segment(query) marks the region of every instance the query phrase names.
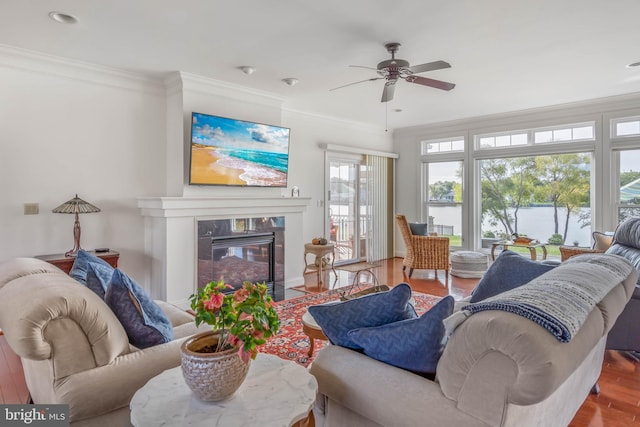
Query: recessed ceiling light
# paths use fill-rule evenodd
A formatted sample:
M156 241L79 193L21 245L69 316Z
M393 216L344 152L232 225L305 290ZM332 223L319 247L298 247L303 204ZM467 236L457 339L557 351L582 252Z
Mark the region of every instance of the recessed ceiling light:
M628 68L631 68L640 66L640 61L632 63L631 63L625 66Z
M294 86L300 81L296 78L283 78L282 81L283 82L287 85L290 86Z
M239 66L238 69L242 71L245 74L249 75L253 74L256 70L255 67L246 65L248 66Z
M402 110L403 109L397 108L393 110L394 112L398 113L404 111Z
M74 24L78 22L77 18L71 15L53 11L55 12L50 12L48 16L53 20L59 23L68 24Z

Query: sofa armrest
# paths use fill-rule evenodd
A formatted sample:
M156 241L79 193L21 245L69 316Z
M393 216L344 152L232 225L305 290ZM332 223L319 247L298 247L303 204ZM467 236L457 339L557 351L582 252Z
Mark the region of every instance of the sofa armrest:
M458 410L454 401L448 399L442 394L439 384L407 371L378 361L358 352L337 346L327 346L320 351L309 370L318 379L319 393L329 398L329 404L339 404L369 420L381 425L407 426L426 425L440 426L445 425L485 426L482 422Z
M148 348L117 357L110 364L74 374L55 382L54 387L57 399L56 403L69 404L69 413L71 422L106 413L128 406L135 392L145 384L148 380L166 370L181 365L180 347L184 339L179 339L171 342Z

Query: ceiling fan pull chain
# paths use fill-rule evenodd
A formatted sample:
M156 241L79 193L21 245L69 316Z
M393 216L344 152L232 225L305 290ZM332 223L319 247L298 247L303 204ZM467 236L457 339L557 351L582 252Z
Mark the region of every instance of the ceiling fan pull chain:
M388 103L385 103L385 132L388 132Z

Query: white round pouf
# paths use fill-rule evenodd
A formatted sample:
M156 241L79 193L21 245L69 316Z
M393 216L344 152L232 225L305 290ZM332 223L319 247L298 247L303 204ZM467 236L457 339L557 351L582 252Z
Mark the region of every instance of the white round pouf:
M458 277L465 278L481 278L488 267L488 256L482 253L470 251L458 251L452 253L450 257L451 265L451 274Z

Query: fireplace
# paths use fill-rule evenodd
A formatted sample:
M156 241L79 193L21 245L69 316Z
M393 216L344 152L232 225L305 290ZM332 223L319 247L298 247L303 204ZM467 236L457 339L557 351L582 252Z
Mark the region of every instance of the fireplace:
M276 301L284 299L284 216L274 217L241 218L198 221L197 278L198 287L202 287L211 281L223 280L235 289L239 288L244 281L257 282L265 282L271 295Z

